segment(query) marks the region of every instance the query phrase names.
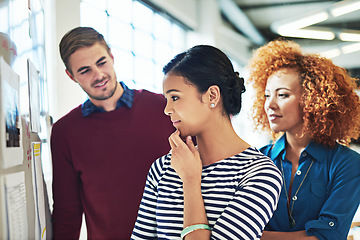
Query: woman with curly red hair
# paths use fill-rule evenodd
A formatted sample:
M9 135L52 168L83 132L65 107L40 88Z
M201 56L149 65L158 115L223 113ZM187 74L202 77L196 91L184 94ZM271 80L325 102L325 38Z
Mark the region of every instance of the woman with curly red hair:
M360 154L352 150L348 146L352 139L358 138L360 134L360 102L359 97L355 91L356 85L355 79L349 76L344 68L334 65L332 61L315 54L305 54L299 45L292 41L280 40L275 40L256 50L248 66L250 71L249 81L253 84L256 91L256 99L253 110L253 118L255 122L256 128L268 131L275 142L264 147L260 150L270 157L282 172L284 182L277 209L264 231L261 239L321 239L332 240L346 239L354 215L359 205L360 199Z

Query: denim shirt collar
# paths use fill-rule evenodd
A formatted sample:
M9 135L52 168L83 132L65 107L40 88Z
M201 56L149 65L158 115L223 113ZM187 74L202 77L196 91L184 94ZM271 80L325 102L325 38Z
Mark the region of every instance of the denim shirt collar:
M303 151L307 153L314 159L320 162L323 162L328 154L329 150L329 148L321 144L318 144L312 141L310 141L310 142ZM283 134L280 139L277 140L273 147L271 151L271 155L273 159L278 159L280 155L283 161L285 158L286 150L285 152L286 142L286 134Z
M285 135L287 134L284 134L281 138L276 141L271 150L271 155L273 159L277 159L281 153L281 159L285 159L285 153L286 139Z
M117 102L116 109L121 108L119 107L125 106L129 108L131 108L133 103L134 95L134 91L126 86L124 82L120 82L121 87L125 90L124 91L122 95ZM106 112L103 108L99 107L98 107L91 102L90 99L88 99L82 104L81 109L83 117L86 117L90 115L95 112Z

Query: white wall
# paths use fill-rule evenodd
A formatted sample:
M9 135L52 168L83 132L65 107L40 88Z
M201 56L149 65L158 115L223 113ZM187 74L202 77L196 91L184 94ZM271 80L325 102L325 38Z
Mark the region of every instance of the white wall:
M56 121L72 109L80 104L84 101L84 94L81 88L66 75L65 71L65 67L60 57L59 50L59 43L64 34L71 29L80 25L80 0L50 0L46 3L48 4L46 22L47 35L46 46L48 66L48 74L49 96L50 100L49 105L49 111L55 122Z
M80 104L84 101L84 94L81 88L68 77L65 73L65 68L59 54L58 46L61 39L64 34L71 29L80 25L80 0L47 0L47 7L46 27L47 31L46 48L47 53L48 69L49 96L50 100L49 107L51 116L56 121L72 109ZM250 42L246 39L223 24L218 6L216 0L152 0L152 2L182 21L194 30L194 33L189 36L188 43L188 47L198 44L210 44L216 46L241 63L246 64L249 54L248 49Z

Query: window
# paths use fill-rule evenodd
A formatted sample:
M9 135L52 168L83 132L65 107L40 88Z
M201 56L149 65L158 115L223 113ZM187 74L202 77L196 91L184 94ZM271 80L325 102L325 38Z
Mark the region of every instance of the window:
M139 89L143 88L158 93L162 93L162 86L161 84L163 76L162 71L163 66L177 54L185 50L186 46L186 36L188 29L168 16L166 16L159 10L154 9L143 2L135 0L82 0L80 5L81 15L81 25L92 27L103 34L111 48L115 61L114 65L118 81L123 81L131 88Z

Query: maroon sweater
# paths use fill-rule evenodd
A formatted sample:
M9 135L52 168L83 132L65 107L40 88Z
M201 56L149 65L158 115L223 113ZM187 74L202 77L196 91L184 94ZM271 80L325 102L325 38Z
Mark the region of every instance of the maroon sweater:
M165 99L160 95L143 90L134 92L134 100L132 108L122 107L114 111L102 113L96 112L86 117L82 116L80 105L54 124L52 129L51 142L53 169L53 231L55 239L79 239L83 211L86 217L87 230L89 239L129 239L134 225L145 184L147 174L152 162L169 151L168 137L174 130L170 120L163 112L165 105Z

